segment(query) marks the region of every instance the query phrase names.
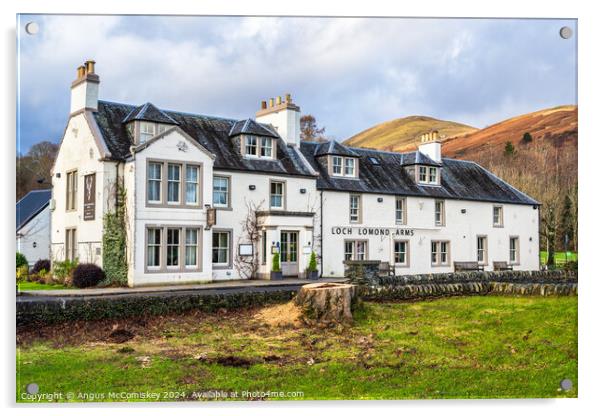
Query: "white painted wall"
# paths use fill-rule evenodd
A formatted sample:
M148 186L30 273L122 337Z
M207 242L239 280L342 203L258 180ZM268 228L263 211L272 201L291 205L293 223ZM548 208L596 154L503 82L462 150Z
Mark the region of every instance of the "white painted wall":
M168 161L202 163L202 184L201 188L202 204L212 204L212 181L213 159L204 151L200 149L177 130L172 131L151 144L143 150L135 154L135 160L125 165L124 180L128 195L128 209L130 217L129 244L132 249L128 282L130 286L200 282L205 282L211 280L211 232L204 230L206 223L206 209L165 207L146 207L146 169L147 159L158 159ZM145 234L147 225L172 225L196 227L201 228L200 240L202 247L202 271L158 273L145 273ZM186 143L187 151L178 150L178 144L182 142ZM186 178L182 171L182 179Z
M476 261L476 235L486 235L488 242L488 263L484 269L493 270L492 261L509 261L509 236L519 236L520 264L514 266L516 270L538 270L539 264L538 210L529 205L502 204L504 213L504 228L493 227L492 218L493 203L452 200L445 200L446 226L436 227L434 223L434 198L407 197L407 226L395 226L395 197L375 194L362 194L363 224L350 224L349 219L349 193L337 192L324 191L323 269L323 276L342 276L344 272L343 258L344 252L344 240L368 240L368 259L392 262L393 256L393 239L409 239L410 267L398 267L396 271L400 274L437 273L453 271L453 261ZM432 267L430 261L430 240L450 240L450 267ZM376 236L359 236L357 228L384 227L392 229L414 228L414 235L410 237ZM332 228L337 226L352 227L352 236L332 234ZM377 201L378 197L384 198L382 204ZM466 209L466 213L462 214L461 209Z
M77 227L78 255L80 262L91 262L102 266L102 218L105 212L114 208L115 201L114 197L116 174L116 162L100 161L100 152L91 131L85 113L80 113L69 120L55 163L52 173L52 196L55 208L51 212L51 260L64 260L65 229L69 227ZM96 173L96 206L95 219L91 221L83 221L84 180L84 176L91 173ZM78 169L78 178L77 207L76 211L66 211L66 187L67 177L66 172L73 169Z
M247 216L247 203L253 203L262 210L269 210L269 186L270 180L277 180L286 182L285 205L287 211L300 212L317 212L319 208L319 199L316 189L316 179L281 175L262 174L243 172L215 170L214 175L229 176L232 190L231 195L231 209L218 209L216 229L231 229L233 233L233 242L232 247L235 254L238 249L237 243L245 243L241 225ZM270 273L271 263L271 248L272 244L280 243L280 231L299 231L299 271L301 275L308 265L310 253L304 253L303 246L308 247L310 242L313 248L313 227L314 219L300 216L270 216L262 218L267 234L268 252L265 264L261 264L259 272L264 278ZM238 279L236 269L232 267L227 269L214 269L212 276L214 280ZM256 251L261 255L261 241ZM248 187L252 185L256 187L252 192ZM301 189L305 189L305 193L301 194Z
M50 212L49 205L45 208L26 224L21 229L17 231L16 243L17 251L25 255L31 267L37 260L50 258Z

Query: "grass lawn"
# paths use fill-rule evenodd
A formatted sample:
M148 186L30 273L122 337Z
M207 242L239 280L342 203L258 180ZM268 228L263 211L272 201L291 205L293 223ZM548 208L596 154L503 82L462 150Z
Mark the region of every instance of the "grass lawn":
M60 284L44 284L37 282L23 282L19 284L19 291L38 290L50 290L69 289L65 286Z
M574 252L555 252L554 256L556 265L564 265L568 259L568 261L578 261L578 253ZM540 251L540 264L547 264L548 253L545 251Z
M37 382L41 393L61 392L64 400L87 401L80 393L95 393L97 400L111 400L109 392L151 392L159 394L159 400L198 400L199 393L216 390L227 392L241 400L247 399L244 392L303 392L293 399L388 399L577 397L577 297L527 297L475 296L410 303L367 303L352 327L328 329L295 325L277 326L263 315L272 308L210 314L194 312L185 315L91 323L74 323L20 332L18 336L17 363L17 401L28 402L22 395L28 383ZM109 335L117 326L135 335L132 339L119 344ZM574 388L566 392L559 390L559 382L565 378L572 379ZM120 400L138 400L124 395Z

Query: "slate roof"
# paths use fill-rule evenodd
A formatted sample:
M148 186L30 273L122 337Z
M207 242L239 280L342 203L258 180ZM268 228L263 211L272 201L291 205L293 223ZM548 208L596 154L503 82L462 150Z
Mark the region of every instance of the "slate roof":
M51 190L37 190L31 191L16 203L16 231L20 229L30 221L48 205L51 198Z
M245 134L261 136L265 136L277 138L278 134L269 126L263 125L251 119L242 120L235 122L232 128L229 133L229 136L235 136L241 134Z
M421 164L419 165L436 166L441 166L442 164L433 160L427 155L417 151L415 152L401 154L401 165L416 165Z
M148 102L134 109L124 118L123 122L126 123L130 121L136 120L149 121L160 123L169 124L178 124L171 117L151 103Z
M313 172L307 167L297 149L288 145L281 139L277 139L276 160L256 159L248 159L241 156L239 148L235 144L235 138L230 138L230 133L238 120L164 110L158 110L176 123L185 132L215 155L214 168L218 169L237 170L278 174L309 176L314 176ZM133 142L123 122L132 111L139 107L99 100L98 111L93 113L97 124L109 151L115 160L124 160L130 156L130 147ZM273 131L269 125L255 123L263 128Z
M350 179L330 177L325 167L316 160L317 148L321 145L313 142L301 142L301 151L312 166L319 174L317 185L318 189L349 192L358 192L453 199L536 205L538 202L513 187L474 162L443 158L441 166L441 186L418 185L405 171L402 166L402 162L419 160L425 155L415 155L420 152L398 153L356 148L349 149L359 156L359 179ZM369 161L369 157L376 157L381 163L376 165Z
M343 156L356 157L359 155L351 149L353 148L345 146L341 144L335 140L330 140L330 141L318 143L315 147L315 156L332 155Z

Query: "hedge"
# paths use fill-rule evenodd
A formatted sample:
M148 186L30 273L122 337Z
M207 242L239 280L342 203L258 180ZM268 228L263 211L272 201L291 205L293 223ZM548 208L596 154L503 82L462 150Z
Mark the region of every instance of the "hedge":
M94 320L129 317L135 316L140 317L173 313L181 313L194 309L209 312L225 309L230 310L283 302L291 300L296 292L288 290L270 291L247 291L224 293L172 293L137 295L118 295L87 297L60 297L40 300L18 301L16 305L17 326L50 324L76 320Z

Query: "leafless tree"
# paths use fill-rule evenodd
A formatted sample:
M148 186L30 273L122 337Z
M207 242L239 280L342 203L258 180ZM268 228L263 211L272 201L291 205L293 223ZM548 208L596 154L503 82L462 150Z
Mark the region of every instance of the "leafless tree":
M263 201L257 204L252 201L245 200L245 204L247 209L247 214L245 218L241 223L242 231L237 241L236 251L233 262L237 273L245 279L251 279L256 277L259 266L259 256L256 249L261 238L261 223L258 217L258 213L261 209L263 205ZM240 244L251 244L253 248L252 255L239 255L238 248Z

